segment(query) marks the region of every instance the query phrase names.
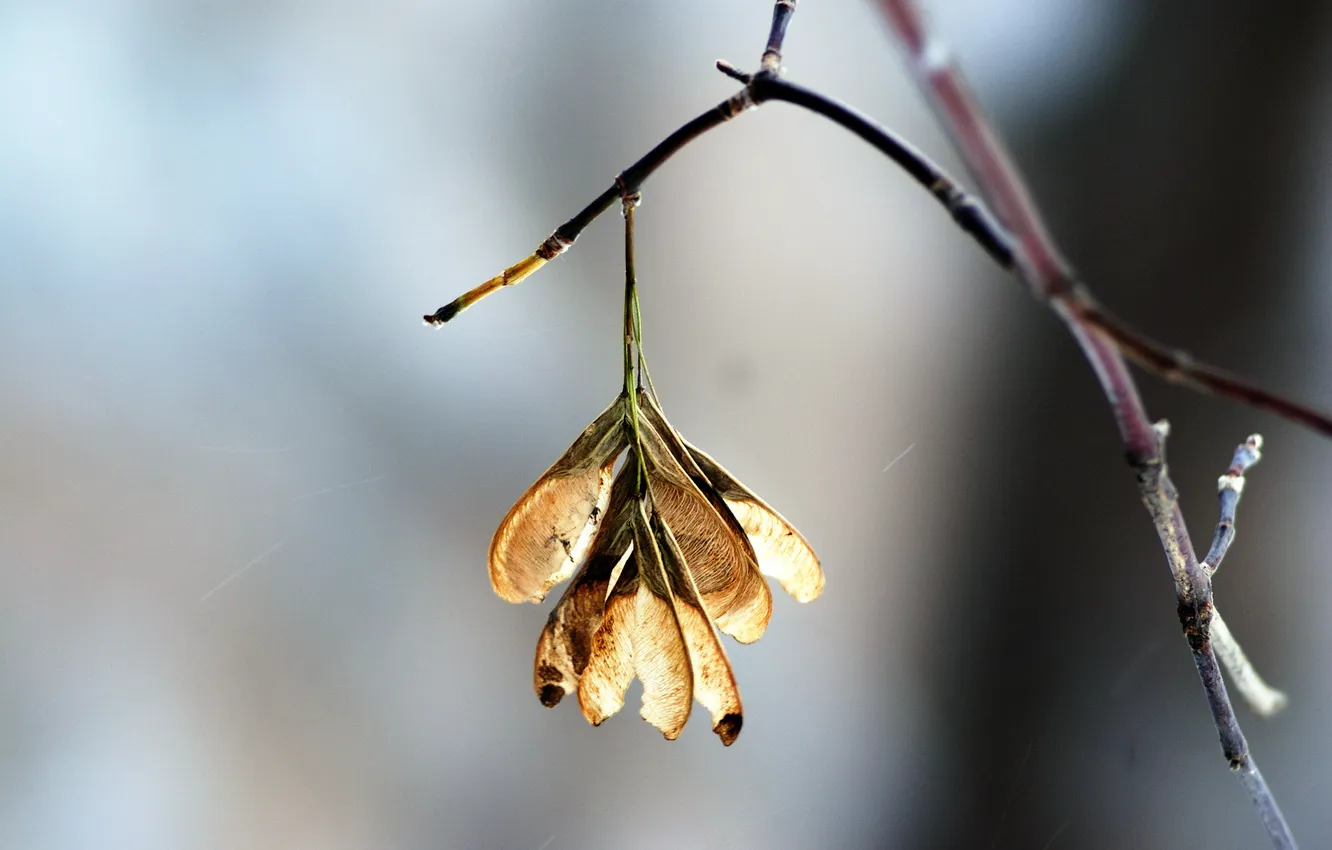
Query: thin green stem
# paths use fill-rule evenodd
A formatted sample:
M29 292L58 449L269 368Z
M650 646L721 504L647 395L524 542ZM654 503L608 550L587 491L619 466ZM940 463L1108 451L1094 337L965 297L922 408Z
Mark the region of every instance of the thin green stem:
M629 461L635 463L636 493L640 498L644 495L647 484L646 466L643 454L637 394L635 390L635 380L641 388L641 374L635 373L635 355L641 370L642 354L640 339L641 327L641 317L638 304L634 255L634 210L639 200L638 193L624 195L623 212L625 220L625 264L626 274L624 316L624 391L628 397L631 429L633 437Z
M637 367L638 371L636 385L638 390L642 391L644 378L645 362L643 351L641 310L637 290L635 285L632 308L633 316L637 357Z
M642 323L640 301L635 288L633 309L635 314L636 336L638 353L639 386L641 390L644 380L652 397L660 403L659 397L647 366L645 357L643 353L642 336Z
M636 336L633 309L635 281L632 260L632 209L626 205L624 213L626 221L626 285L624 307L623 344L624 392L632 398L634 375L634 345Z

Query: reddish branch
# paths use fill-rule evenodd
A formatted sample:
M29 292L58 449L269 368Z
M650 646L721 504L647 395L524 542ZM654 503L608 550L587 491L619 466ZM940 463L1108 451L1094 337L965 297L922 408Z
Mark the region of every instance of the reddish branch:
M919 87L963 156L983 198L1014 238L1015 269L1036 297L1049 303L1077 341L1097 377L1110 406L1144 502L1156 528L1174 579L1179 615L1219 733L1224 754L1248 791L1276 848L1295 848L1295 842L1276 802L1252 758L1233 711L1212 645L1211 627L1214 613L1210 570L1197 560L1165 461L1165 439L1170 429L1165 421L1152 425L1114 333L1095 320L1095 307L1054 244L1024 184L944 47L932 39L913 0L878 0L879 9L904 48Z

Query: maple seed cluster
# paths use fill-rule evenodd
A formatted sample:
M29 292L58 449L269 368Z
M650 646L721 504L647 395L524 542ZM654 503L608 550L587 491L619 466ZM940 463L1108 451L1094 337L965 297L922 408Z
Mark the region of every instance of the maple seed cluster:
M625 691L635 676L642 681L642 716L672 740L682 731L695 699L709 711L715 733L729 746L740 732L743 714L738 688L717 629L746 644L761 638L771 616L772 598L763 574L774 577L797 601L808 602L821 594L825 578L815 553L793 526L709 456L686 442L664 417L653 392L628 386L516 503L500 524L489 550L489 573L495 593L509 602L540 602L554 585L574 576L539 637L533 683L541 703L552 707L576 690L583 715L596 726L623 707Z

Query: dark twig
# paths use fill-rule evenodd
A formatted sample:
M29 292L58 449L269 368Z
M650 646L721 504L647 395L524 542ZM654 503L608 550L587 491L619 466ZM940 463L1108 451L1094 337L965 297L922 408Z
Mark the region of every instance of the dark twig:
M777 0L774 6L772 23L766 48L761 58L761 69L766 72L779 73L781 68L782 45L784 41L787 25L795 9L796 0Z
M972 236L999 266L1007 270L1016 271L1012 237L983 204L960 188L955 180L915 148L848 106L771 74L746 75L724 62L717 62L720 71L750 87L755 105L771 100L797 105L844 127L883 153L935 197L964 232ZM1195 360L1188 352L1163 345L1132 328L1100 306L1084 286L1071 279L1054 285L1064 290L1068 308L1077 313L1085 324L1112 340L1124 355L1160 379L1264 409L1332 438L1332 416L1270 391L1223 370ZM1007 160L991 159L988 169L997 170Z
M1218 368L1197 361L1187 352L1161 344L1125 324L1099 305L1041 233L1045 249L1014 253L1012 236L986 206L963 190L953 178L917 149L850 107L780 77L780 46L795 3L783 0L775 5L772 31L764 55L764 71L748 75L721 61L717 69L745 85L744 89L681 127L621 173L609 187L547 238L532 255L423 318L428 325L440 326L497 289L518 283L550 260L568 250L586 227L614 204L626 190L635 191L674 154L699 137L753 107L772 100L799 106L844 127L880 151L926 189L1001 268L1018 271L1040 298L1060 297L1059 310L1065 311L1141 367L1164 380L1266 410L1332 438L1332 415L1272 392ZM1015 216L1004 221L1025 223L1026 230L1040 229L1024 190L1013 199L989 200L995 210ZM1009 167L1002 154L982 147L976 151L982 165L972 167L982 188ZM965 114L974 107L959 80L948 74L940 84L947 91L939 98ZM1026 272L1016 268L1018 255L1040 259ZM988 136L988 129L968 127L967 133ZM1038 270L1044 277L1031 277Z
M1116 337L1088 318L1085 292L1050 236L1024 184L972 96L960 72L941 45L932 41L912 0L879 0L879 9L906 50L917 83L961 153L988 204L1014 236L1016 270L1037 298L1048 301L1078 342L1098 378L1110 406L1145 505L1152 518L1172 572L1180 618L1230 768L1239 772L1276 848L1295 848L1294 839L1251 755L1235 715L1211 644L1214 612L1210 571L1197 561L1165 461L1166 422L1151 424Z
M699 136L729 120L753 105L748 90L743 90L682 126L616 177L615 181L583 209L559 227L527 258L423 318L426 323L435 326L443 325L468 307L502 287L516 284L550 260L568 250L583 230L624 195L637 192L645 180L669 158Z
M998 264L1011 269L1013 255L1010 236L981 203L962 189L950 175L911 145L855 110L832 99L768 73L759 73L746 80L754 102L779 101L799 106L831 121L848 130L881 152L901 168L939 202L962 230L971 235Z

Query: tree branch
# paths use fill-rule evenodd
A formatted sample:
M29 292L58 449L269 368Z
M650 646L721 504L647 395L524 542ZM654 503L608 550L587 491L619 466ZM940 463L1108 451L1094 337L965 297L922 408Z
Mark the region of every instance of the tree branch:
M1237 689L1248 705L1261 716L1268 717L1280 712L1289 703L1286 695L1266 683L1241 648L1218 611L1214 607L1211 631L1212 643L1218 657L1232 678ZM1210 575L1214 575L1235 537L1236 510L1245 486L1247 471L1261 459L1262 436L1254 433L1238 446L1228 471L1218 479L1218 496L1221 516L1215 530L1211 547L1201 567Z
M1069 294L1070 307L1078 311L1084 322L1115 342L1123 354L1146 371L1166 381L1272 413L1328 437L1332 437L1332 418L1326 413L1296 400L1290 399L1216 367L1197 361L1186 351L1171 348L1151 339L1127 325L1100 306L1083 286L1077 285Z
M1100 323L1089 319L1089 297L1056 247L1024 184L944 47L932 40L912 0L879 0L878 7L905 50L919 87L961 153L984 198L1013 235L1015 269L1037 298L1047 301L1077 341L1093 369L1110 406L1145 506L1152 518L1172 573L1180 617L1228 763L1239 774L1276 848L1295 848L1294 839L1250 752L1236 718L1211 644L1214 613L1210 569L1197 561L1165 461L1166 422L1150 423L1117 338Z
M1237 447L1232 463L1225 474L1218 479L1218 496L1221 516L1214 533L1213 541L1202 566L1213 575L1219 567L1235 537L1235 522L1237 506L1244 490L1246 472L1261 459L1262 436L1254 433Z
M760 61L760 66L763 71L775 73L779 73L781 68L782 48L788 23L794 12L797 0L777 0L774 5L773 17L767 45Z
M1332 416L1195 359L1188 352L1166 346L1133 329L1100 306L1054 248L1021 184L991 198L988 190L1012 168L985 125L972 123L979 115L960 78L937 50L935 59L919 58L914 63L923 85L937 87L941 113L955 137L998 220L985 205L962 189L950 175L911 145L847 105L780 77L781 44L795 4L790 0L775 3L773 23L759 73L747 74L720 60L717 68L746 87L682 126L623 171L608 188L545 239L531 255L423 318L428 325L441 326L486 296L522 280L571 247L580 234L626 192L636 192L655 171L686 145L745 111L772 100L799 106L852 132L888 157L935 198L964 232L971 236L1001 269L1018 272L1039 299L1058 299L1057 309L1146 370L1164 380L1270 412L1332 438ZM1018 233L1039 234L1041 239L1015 253L1013 237L1000 220ZM912 36L924 50L923 29L915 29ZM883 6L898 9L900 4L884 2ZM1019 258L1031 268L1019 268Z

